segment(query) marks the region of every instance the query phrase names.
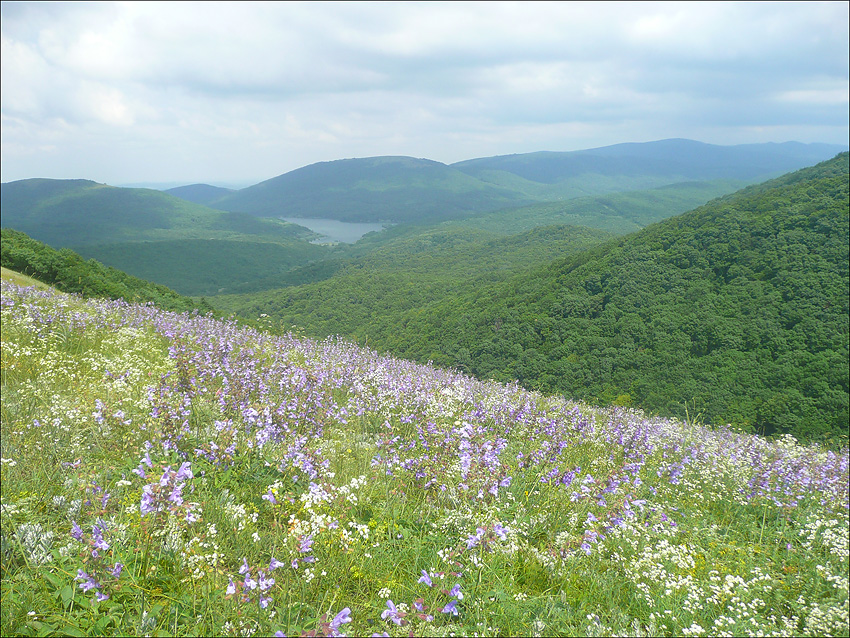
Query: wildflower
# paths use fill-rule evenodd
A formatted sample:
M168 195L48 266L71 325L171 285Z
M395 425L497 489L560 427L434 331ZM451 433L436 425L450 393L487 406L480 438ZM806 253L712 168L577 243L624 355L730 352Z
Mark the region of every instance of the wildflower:
M269 570L273 570L285 566L285 564L277 560L273 557L272 557L269 564Z
M227 586L226 592L227 596L236 594L236 588L232 578L229 581L228 588Z
M330 627L332 631L336 632L342 624L349 623L351 622L350 611L349 607L346 607L338 613L330 623Z
M498 535L501 540L506 540L507 536L507 529L503 527L500 523L495 523L493 526L493 530L496 535Z
M387 609L382 612L381 618L385 620L390 620L398 625L402 625L404 613L398 611L395 605L392 600L387 600Z
M457 605L457 600L453 599L442 609L442 613L448 614L452 614L455 616L459 615L456 607Z
M453 588L449 591L449 595L455 597L459 600L463 600L463 595L460 591L460 584L455 584Z
M426 571L422 569L422 575L417 582L426 584L429 587L433 587L433 583L430 577Z

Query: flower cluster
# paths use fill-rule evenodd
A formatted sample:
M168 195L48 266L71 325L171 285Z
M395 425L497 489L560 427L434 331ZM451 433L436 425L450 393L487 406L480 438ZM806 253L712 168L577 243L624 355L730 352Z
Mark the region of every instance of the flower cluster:
M190 524L198 521L198 515L194 508L195 504L185 503L182 494L186 482L194 477L190 462L184 462L176 471L167 466L162 473L160 478L145 485L142 490L140 509L142 516L167 511L175 515L183 515L185 521ZM143 479L147 479L147 472L144 468L152 469L153 465L149 453L147 451L140 462L140 466L132 471Z
M85 593L93 590L96 600L102 601L111 597L104 591L106 583L113 590L123 570L123 563L116 562L109 567L106 560L106 552L110 549L110 545L104 538L104 532L107 528L106 523L100 520L92 526L92 532L87 535L77 523L72 521L71 537L87 546L85 553L84 560L89 567L89 572L79 569L75 580L81 581L79 586Z
M272 557L267 568L253 568L248 565L247 558L243 558L243 563L238 572L244 578L235 582L230 578L226 591L226 597L229 598L237 594L237 586L242 589L238 596L242 603L250 603L254 601L256 596L256 601L261 608L265 609L273 602L273 598L267 594L275 583L275 579L269 573L285 565Z

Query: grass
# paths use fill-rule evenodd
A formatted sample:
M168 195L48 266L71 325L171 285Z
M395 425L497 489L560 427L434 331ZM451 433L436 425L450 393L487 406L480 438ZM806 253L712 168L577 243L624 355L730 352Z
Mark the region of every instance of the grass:
M317 343L292 334L276 336L225 322L118 302L89 300L2 283L2 605L0 631L6 635L455 635L848 635L848 455L799 445L789 437L778 441L653 418L631 410L606 410L385 357L333 339Z

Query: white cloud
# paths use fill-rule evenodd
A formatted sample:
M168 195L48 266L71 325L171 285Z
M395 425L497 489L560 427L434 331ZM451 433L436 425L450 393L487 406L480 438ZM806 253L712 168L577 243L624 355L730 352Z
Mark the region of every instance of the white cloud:
M46 174L46 167L62 166L99 173L76 175L112 182L266 178L316 161L383 153L408 154L449 162L488 154L566 149L668 137L688 137L722 143L762 141L766 131L802 141L847 141L848 3L629 2L371 3L130 2L126 3L3 3L2 33L3 180ZM122 162L98 162L109 155L123 157ZM33 148L46 149L42 164Z

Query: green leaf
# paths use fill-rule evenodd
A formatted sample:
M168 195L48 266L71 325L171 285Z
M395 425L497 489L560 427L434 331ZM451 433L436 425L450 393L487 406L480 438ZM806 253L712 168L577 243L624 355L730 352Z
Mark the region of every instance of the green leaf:
M64 587L58 592L57 597L61 599L66 610L70 605L73 600L75 591L74 586L69 584Z

